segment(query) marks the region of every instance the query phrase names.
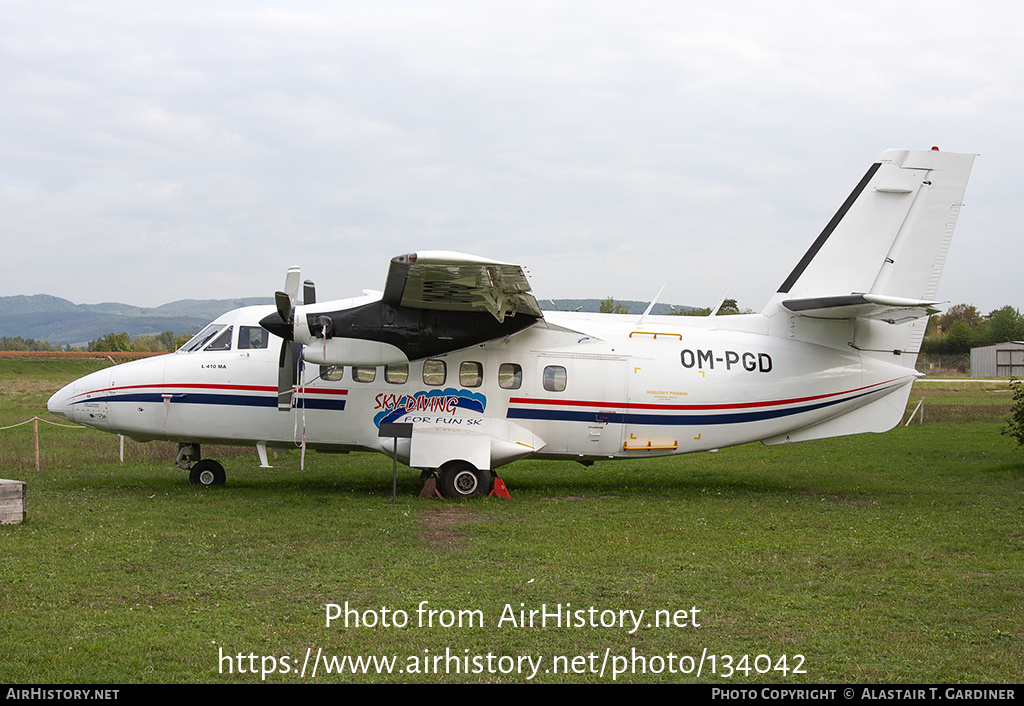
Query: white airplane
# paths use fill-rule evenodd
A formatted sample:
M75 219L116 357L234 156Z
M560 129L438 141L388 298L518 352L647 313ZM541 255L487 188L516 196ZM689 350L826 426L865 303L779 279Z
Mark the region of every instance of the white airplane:
M451 252L424 252L393 258L383 292L319 304L308 281L299 306L299 269L291 267L274 306L240 308L218 318L175 353L116 366L83 377L51 396L47 409L64 419L141 441L160 439L179 442L177 465L189 471L193 484L222 484L226 478L222 464L201 457L201 444L255 445L263 467L269 467L266 447L383 452L433 476L446 498L486 494L493 488L495 468L524 457L579 460L628 459L711 450L758 440L769 445L891 429L902 418L915 373L915 364L942 269L975 155L928 151L888 150L873 164L760 314L700 317L541 312L520 266Z

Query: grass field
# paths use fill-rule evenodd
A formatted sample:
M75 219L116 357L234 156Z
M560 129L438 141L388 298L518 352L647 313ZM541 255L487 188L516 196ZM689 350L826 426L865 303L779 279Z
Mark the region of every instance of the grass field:
M916 385L910 404L925 396L925 422L886 433L771 448L751 445L679 458L593 465L524 461L502 469L514 499L447 502L418 500L420 484L407 468L399 477L398 504L391 506L391 463L386 457L308 455L304 473L294 452L280 456L280 470L258 470L253 449L208 452L227 461L227 487L195 489L174 465L172 445L126 443L126 463L119 465L117 436L40 424L41 472L35 470L32 424L0 432L1 476L28 481L28 521L0 528L0 683L68 683L261 682L284 683L413 682L711 682L732 687L761 682L1020 682L1024 667L1024 451L998 432L1011 400L1000 384L984 390L966 383ZM110 362L83 360L0 360L0 427L45 414L45 399L63 383ZM394 656L393 674L337 672L298 675L308 653L333 656ZM584 610L581 619L615 626L519 626L519 612L540 609ZM326 604L347 604L375 627L325 623ZM619 612L644 610L640 628L618 625Z

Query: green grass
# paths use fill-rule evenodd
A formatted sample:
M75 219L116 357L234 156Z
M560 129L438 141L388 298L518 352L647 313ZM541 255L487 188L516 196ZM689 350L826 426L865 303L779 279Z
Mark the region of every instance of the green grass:
M2 475L28 481L28 521L0 528L0 682L259 682L261 675L220 673L218 656L249 654L302 661L308 648L329 655L397 655L403 668L409 658L444 654L542 657L538 682L611 683L611 675L547 673L555 656L621 656L718 655L770 655L774 666L784 654L791 669L802 654L804 674L736 672L729 679L704 672L700 680L731 686L760 682L1019 682L1024 666L1024 457L988 410L981 421L928 421L943 396L917 388L910 401L927 395L925 423L889 432L772 448L750 445L707 454L585 467L573 463L524 461L502 469L514 500L419 501L416 475L402 468L397 506L391 506L391 463L382 455L309 456L302 472L295 452L281 457L282 470L260 470L250 449L228 460L228 486L194 489L174 465L171 445L126 443L128 462L118 464L116 436L40 425L42 471L35 472L31 424L1 433ZM641 629L497 626L506 604L517 610L571 603L574 609L648 611ZM13 372L0 360L0 426L40 413L49 392L80 373L76 370ZM524 682L522 674L271 675L267 682ZM406 610L412 624L404 628L325 626L325 604L347 602L361 611ZM483 627L417 627L416 608L424 600L430 609L480 611ZM700 627L645 627L651 610L688 611L695 606ZM695 674L620 674L620 682L697 681ZM962 407L999 406L1007 396L964 391Z

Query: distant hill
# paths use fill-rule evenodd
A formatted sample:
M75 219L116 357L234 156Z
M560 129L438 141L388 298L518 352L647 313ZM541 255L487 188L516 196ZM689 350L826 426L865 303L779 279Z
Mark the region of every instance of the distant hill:
M145 308L121 303L75 304L63 298L43 294L0 297L0 336L49 341L52 345L67 344L78 347L107 334L126 332L133 338L142 334L156 334L169 330L179 334L192 334L223 313L239 307L261 304L273 304L273 298L253 298L218 300L181 300L153 308Z
M273 304L273 298L253 298L210 300L182 300L152 308L146 308L120 303L77 304L55 296L42 294L0 297L0 336L47 341L53 345L68 344L79 347L108 334L127 332L132 339L142 334L154 335L169 330L177 334L192 334L223 313L239 307ZM544 310L598 312L602 299L547 299L539 302ZM650 302L625 300L616 302L627 307L630 314L642 314ZM673 307L667 304L656 304L652 314L673 314ZM692 309L686 306L674 306L675 311Z

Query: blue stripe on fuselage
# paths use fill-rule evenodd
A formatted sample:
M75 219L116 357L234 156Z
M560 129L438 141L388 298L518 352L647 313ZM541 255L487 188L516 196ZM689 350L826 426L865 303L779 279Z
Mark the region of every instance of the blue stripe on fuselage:
M174 405L182 404L269 407L278 407L278 396L260 395L202 393L173 393L171 401ZM71 404L102 401L107 402L163 403L163 396L158 393L120 393L102 397L96 397L89 399L78 400ZM343 399L320 399L299 397L296 402L296 407L304 407L308 409L343 411L347 401Z

